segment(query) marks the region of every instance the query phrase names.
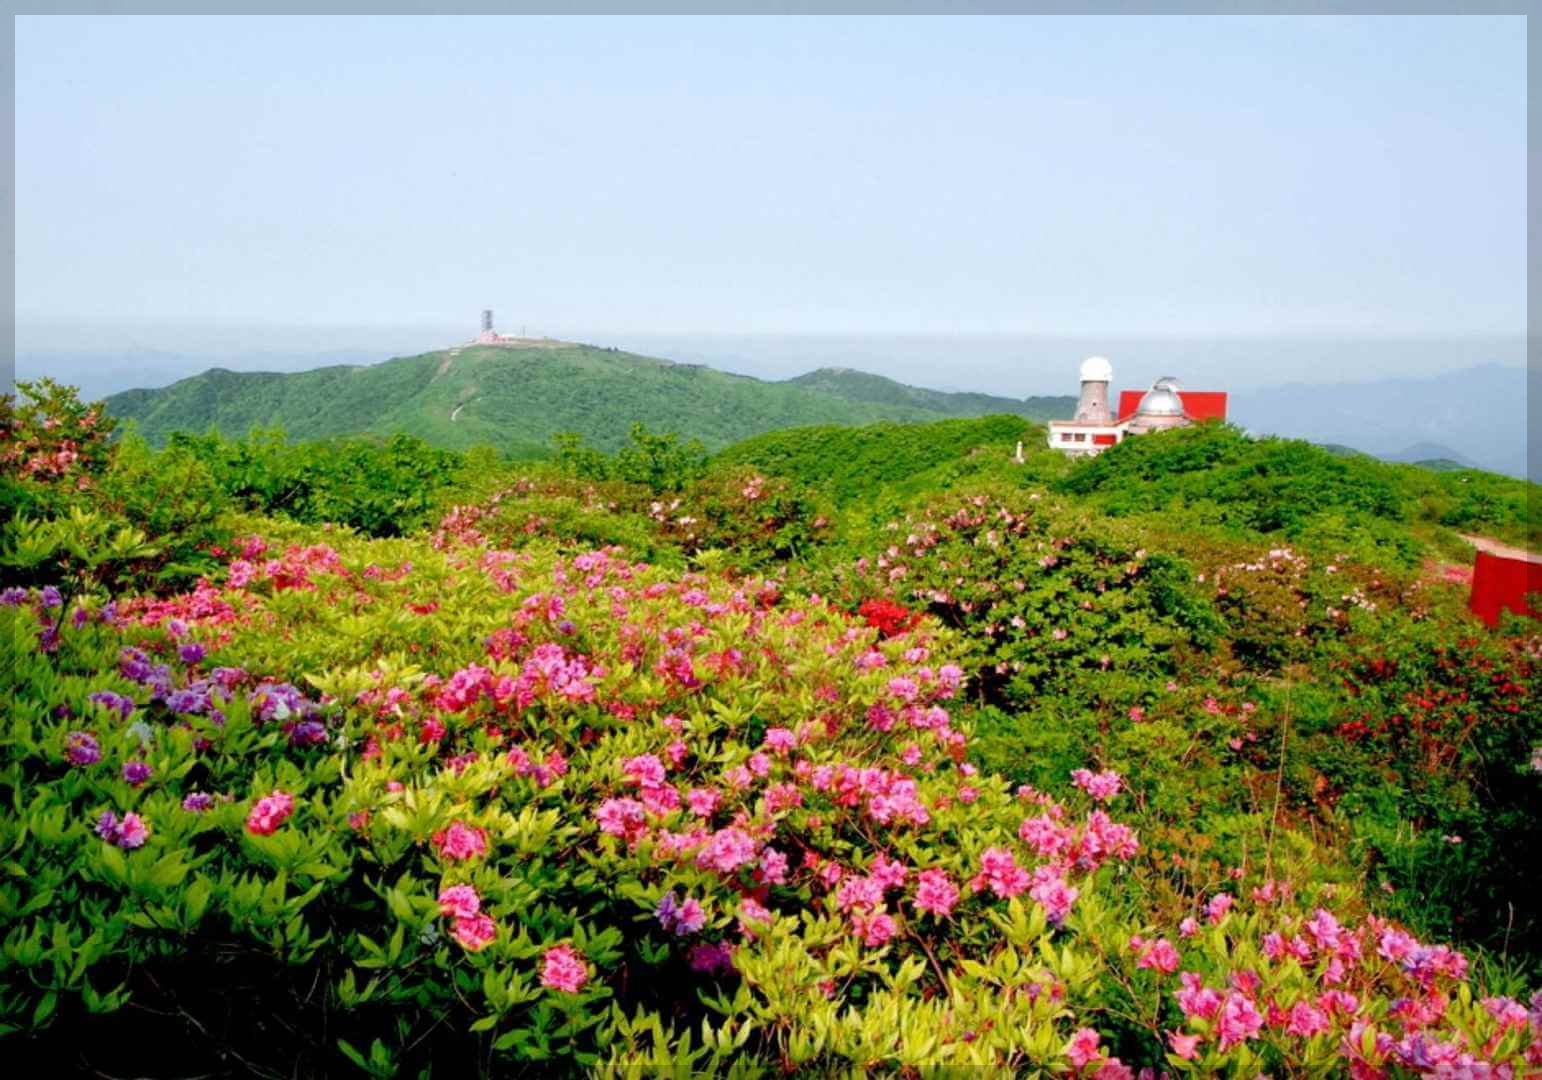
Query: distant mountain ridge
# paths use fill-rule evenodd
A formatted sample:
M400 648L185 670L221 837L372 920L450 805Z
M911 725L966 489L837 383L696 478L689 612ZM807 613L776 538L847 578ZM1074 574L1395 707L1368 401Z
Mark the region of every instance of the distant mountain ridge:
M885 377L848 368L822 368L786 381L791 384L832 394L852 400L876 404L920 407L948 416L966 417L998 413L1008 413L1041 420L1057 419L1071 414L1077 402L1076 395L1044 396L1015 399L973 392L932 390L906 385Z
M1250 431L1350 447L1387 460L1400 461L1445 459L1519 477L1527 476L1529 440L1527 396L1542 393L1542 377L1518 366L1484 364L1432 377L1388 379L1362 383L1296 384L1232 395L1229 419Z
M589 345L544 341L537 349L470 345L367 365L338 365L291 373L237 372L216 368L162 388L123 391L106 398L109 413L135 422L143 436L159 444L175 430L200 432L212 427L236 437L255 427L282 427L294 438L402 431L454 449L485 442L523 457L544 454L554 433L575 430L600 449L619 448L633 422L697 438L714 451L743 438L781 428L821 424L855 425L884 420L915 422L1004 412L1037 419L1061 414L1074 405L1074 397L1021 400L982 394L951 394L908 386L880 376L829 368L780 383Z

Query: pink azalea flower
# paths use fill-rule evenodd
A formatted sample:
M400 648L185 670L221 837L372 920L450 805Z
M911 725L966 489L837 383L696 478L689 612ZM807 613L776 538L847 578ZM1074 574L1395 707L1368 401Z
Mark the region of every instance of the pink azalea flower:
M686 800L692 813L701 817L709 817L716 811L721 799L720 793L713 789L693 788L687 793Z
M766 730L762 746L774 753L784 753L793 750L796 745L796 737L791 730L781 727L773 727Z
M1207 917L1212 925L1220 922L1233 905L1235 899L1227 893L1218 893L1207 904L1205 910Z
M914 903L917 908L930 913L938 918L947 918L959 899L959 892L944 870L934 868L923 871L918 875L916 893Z
M1182 1034L1169 1030L1168 1035L1169 1043L1174 1053L1183 1060L1193 1060L1198 1056L1197 1049L1201 1037L1196 1034Z
M117 845L121 848L130 850L140 848L146 841L150 831L148 824L136 813L131 812L126 814L118 825L116 840Z
M1252 1002L1243 994L1233 991L1226 998L1221 1008L1218 1023L1218 1030L1220 1037L1220 1048L1223 1052L1233 1046L1256 1037L1263 1025L1263 1019Z
M1073 1067L1079 1071L1092 1061L1101 1056L1099 1045L1101 1036L1094 1030L1089 1028L1082 1028L1075 1033L1065 1048L1064 1052Z
M1118 793L1122 786L1122 778L1117 772L1107 771L1095 774L1086 769L1076 769L1071 774L1074 784L1086 792L1097 801L1105 801Z
M665 778L666 770L657 756L651 754L635 756L624 761L622 767L623 773L631 783L646 786L654 786L662 784Z
M634 844L646 829L646 820L642 804L632 799L626 798L605 800L594 812L602 831L606 833L624 838L630 844Z
M894 919L886 913L881 912L876 914L858 914L853 917L853 927L866 946L874 948L882 947L892 938L897 929Z
M588 980L589 974L583 961L570 944L560 944L545 951L541 981L544 987L571 993L577 993Z
M487 842L485 832L478 828L456 821L445 830L433 836L433 844L441 857L455 861L461 861L480 856L487 851Z
M1170 974L1177 970L1180 963L1179 953L1167 938L1160 938L1148 944L1143 942L1143 948L1136 963L1138 968L1158 971L1164 974ZM1139 939L1139 937L1132 939L1132 947Z
M972 889L978 892L988 888L1001 898L1011 898L1027 890L1031 880L1029 874L1017 865L1011 852L1004 848L990 848L983 852L981 858L981 870L970 883Z
M496 926L491 918L483 913L456 919L451 932L456 941L470 951L477 951L491 943L496 934Z
M444 888L438 896L440 914L460 919L468 919L478 914L480 910L480 898L475 888L468 884L460 884Z
M250 812L246 820L246 829L254 835L270 835L290 816L294 807L294 800L292 796L280 790L276 790L269 795L259 799Z
M1043 906L1050 922L1058 928L1068 915L1080 891L1071 887L1060 877L1052 877L1033 886L1029 891L1030 897Z

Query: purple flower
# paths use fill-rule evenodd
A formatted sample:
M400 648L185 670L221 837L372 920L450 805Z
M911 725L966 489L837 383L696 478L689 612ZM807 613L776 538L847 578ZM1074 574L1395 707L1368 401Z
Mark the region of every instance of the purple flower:
M110 601L101 608L100 617L102 623L109 625L113 624L116 620L117 614L117 606L115 601Z
M169 634L174 638L180 638L186 635L188 628L186 622L178 618L173 618L167 621L166 627Z
M136 707L135 702L131 699L112 691L98 691L89 695L88 700L106 707L119 713L121 718L126 719L132 714Z
M57 623L47 623L38 635L39 645L42 651L51 653L57 649L59 642L59 631Z
M82 731L73 731L66 736L66 756L72 766L87 766L100 760L101 754L98 742L90 733Z
M243 668L222 666L214 668L209 677L211 681L228 691L247 678L247 673Z
M265 682L256 687L249 695L249 700L256 705L256 717L260 722L281 721L295 721L313 718L319 715L319 706L304 697L298 689L290 684Z
M200 663L206 654L204 646L195 642L184 643L179 648L179 657L184 664L191 666Z
M28 593L26 589L18 587L9 587L0 592L0 606L18 606L26 600Z
M141 761L129 761L122 766L122 775L124 780L134 786L138 786L150 778L153 770L148 763Z
M120 652L119 671L124 677L141 684L151 686L156 692L156 698L164 698L170 691L170 669L164 664L152 664L148 656L137 648L125 647Z
M119 822L115 813L109 809L101 814L95 827L95 831L102 839L115 842L119 826Z
M290 740L292 745L299 746L315 745L326 742L326 726L319 720L310 719L299 722L290 730Z
M170 711L178 713L197 714L205 712L211 704L206 686L193 684L187 687L173 691L165 696L165 704Z
M50 585L45 587L41 590L40 597L43 607L48 608L53 608L61 606L63 601L62 595L57 587Z
M83 607L77 606L71 615L72 626L78 629L83 626L89 621L90 615L88 611Z
M211 794L204 792L194 792L186 797L182 803L183 809L190 812L199 813L205 812L212 808L215 799Z
M662 897L656 909L656 916L664 929L678 936L695 933L705 925L705 914L700 903L694 898L688 897L682 902L677 902L672 889Z

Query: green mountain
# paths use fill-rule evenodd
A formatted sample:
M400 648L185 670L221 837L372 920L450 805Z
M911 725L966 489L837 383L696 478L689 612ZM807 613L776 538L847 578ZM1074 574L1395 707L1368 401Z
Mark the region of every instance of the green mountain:
M921 408L940 415L962 417L1009 413L1039 420L1059 419L1071 416L1077 403L1076 396L1045 396L1016 399L985 394L964 392L952 393L909 386L884 377L847 368L823 368L787 381L791 384L826 393L852 401L889 406Z
M239 373L217 368L163 388L125 391L105 399L110 414L132 421L151 443L161 443L175 430L202 432L212 427L236 437L255 427L282 427L294 438L319 438L343 434L404 432L451 449L487 443L521 457L543 455L555 432L577 431L592 445L611 451L621 446L633 422L699 439L711 450L766 431L802 425L854 425L883 421L917 421L1005 412L1038 417L1050 401L1052 413L1064 414L1069 398L1019 400L916 389L885 378L846 371L822 371L785 382L774 382L587 345L544 341L520 347L466 346L364 366L336 366L296 373Z

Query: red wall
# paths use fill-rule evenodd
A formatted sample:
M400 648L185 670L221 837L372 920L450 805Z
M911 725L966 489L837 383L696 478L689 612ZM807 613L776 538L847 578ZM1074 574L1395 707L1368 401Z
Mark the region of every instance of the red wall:
M1480 551L1476 557L1469 608L1490 626L1497 626L1502 609L1542 618L1542 611L1527 609L1526 593L1542 593L1542 564L1514 558L1507 558Z
M1228 393L1180 390L1179 396L1187 415L1196 420L1226 419ZM1137 411L1140 402L1146 391L1138 390L1121 390L1119 398L1117 416L1120 420L1130 417Z

